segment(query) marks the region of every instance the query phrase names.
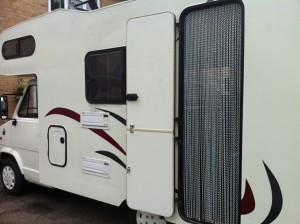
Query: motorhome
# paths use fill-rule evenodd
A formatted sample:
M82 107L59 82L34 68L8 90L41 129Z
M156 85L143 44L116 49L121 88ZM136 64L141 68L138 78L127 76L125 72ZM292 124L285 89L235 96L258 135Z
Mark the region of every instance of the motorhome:
M126 203L132 211L132 224L200 223L221 224L239 224L300 223L298 200L300 196L299 157L300 109L300 4L299 0L215 0L182 0L162 1L133 0L87 12L67 10L58 10L27 21L3 31L0 35L0 74L10 76L32 76L11 118L6 111L8 106L7 96L1 95L1 118L7 121L0 128L1 180L6 191L11 194L21 194L27 181L59 189L117 206Z

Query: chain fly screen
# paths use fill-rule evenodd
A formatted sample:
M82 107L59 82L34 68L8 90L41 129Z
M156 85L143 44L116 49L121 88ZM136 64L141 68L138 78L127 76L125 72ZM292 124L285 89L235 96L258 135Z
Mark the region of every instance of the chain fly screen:
M183 141L181 167L181 194L182 198L181 213L188 220L194 222L221 224L238 224L240 220L240 211L241 153L242 103L243 47L243 5L238 1L223 1L219 3L209 3L185 10L181 17L182 32L181 59L181 82L181 98L183 128L181 135Z

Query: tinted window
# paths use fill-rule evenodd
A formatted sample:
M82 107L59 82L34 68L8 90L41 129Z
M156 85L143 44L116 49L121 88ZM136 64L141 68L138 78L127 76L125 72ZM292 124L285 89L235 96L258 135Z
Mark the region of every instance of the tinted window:
M35 49L35 42L34 38L27 38L23 39L20 39L19 44L20 42L20 56L23 57L32 55Z
M51 0L51 11L61 8L64 8L64 0Z
M2 47L2 54L4 59L11 59L23 57L30 56L34 53L35 49L35 40L32 36L29 36L20 38L12 40L11 40L4 42L3 46Z
M10 41L12 42L8 42L3 45L2 52L4 58L12 57L16 57L18 54L18 50L17 45L18 47L18 41Z
M126 84L125 57L125 48L118 48L114 49L92 52L87 54L85 62L86 70L86 98L89 103L112 104L125 104Z

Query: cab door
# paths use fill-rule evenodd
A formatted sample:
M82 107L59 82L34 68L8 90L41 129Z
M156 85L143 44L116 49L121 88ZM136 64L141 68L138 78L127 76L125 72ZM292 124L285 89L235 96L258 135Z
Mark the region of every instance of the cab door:
M36 82L37 81L33 80L28 83L28 87L27 87L23 96L20 100L13 118L17 120L12 124L11 133L11 141L13 149L17 150L20 155L22 159L24 173L27 178L29 177L34 180L39 180L39 173L38 134L38 109L37 86Z
M127 172L127 202L129 207L133 209L156 214L168 217L172 215L174 211L174 95L175 25L175 18L173 14L169 13L163 13L154 15L132 19L127 23Z

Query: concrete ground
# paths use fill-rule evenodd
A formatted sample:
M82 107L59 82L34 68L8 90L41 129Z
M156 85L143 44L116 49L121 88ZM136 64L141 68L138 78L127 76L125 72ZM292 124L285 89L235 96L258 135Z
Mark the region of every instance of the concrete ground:
M2 185L0 183L0 224L78 224L129 224L129 209L124 206L119 208L96 201L62 191L50 189L30 184L26 193L19 196L11 196L6 193Z

